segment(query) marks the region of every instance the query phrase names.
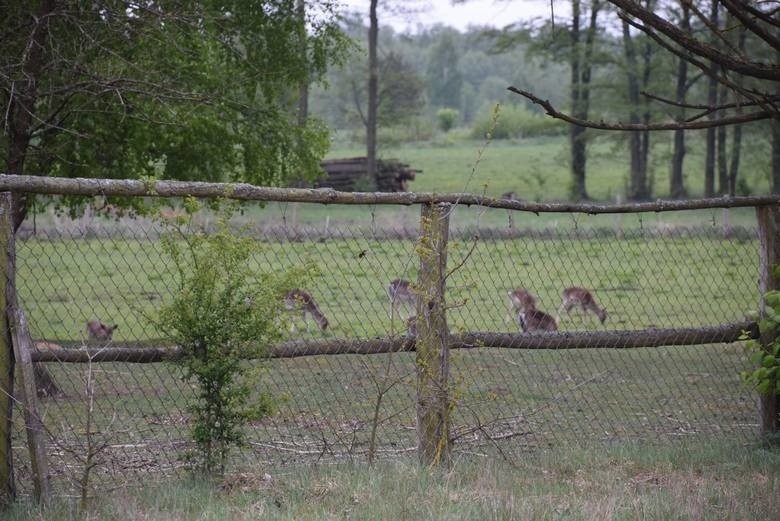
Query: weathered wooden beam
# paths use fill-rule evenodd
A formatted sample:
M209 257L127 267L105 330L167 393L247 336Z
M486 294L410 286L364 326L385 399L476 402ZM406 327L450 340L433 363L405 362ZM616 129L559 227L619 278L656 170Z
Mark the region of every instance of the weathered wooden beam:
M757 218L759 230L759 287L760 311L763 317L766 311L766 307L763 296L769 291L780 289L780 281L775 275L775 271L780 265L780 210L776 207L757 208ZM770 392L760 395L759 399L760 407L760 422L762 435L777 433L780 429L780 407L776 390L778 383L776 376L774 384L770 386ZM760 339L762 345L768 346L777 340L778 336L776 331L763 332Z
M145 197L149 196L168 197L182 197L189 196L209 198L219 197L240 200L319 203L324 204L379 204L402 205L443 203L481 206L539 213L572 213L601 214L659 212L699 209L770 206L780 205L780 195L775 195L682 200L659 200L654 202L611 204L565 203L540 203L491 197L468 193L360 192L340 192L330 189L317 189L262 187L241 183L219 183L168 181L147 182L136 180L121 180L7 175L3 173L0 177L0 190L30 193L63 195Z
M545 349L560 350L583 349L627 349L682 345L693 345L731 343L738 341L743 333L754 340L760 336L756 322L740 322L709 327L591 332L563 332L539 334L474 332L449 335L449 349L463 349L487 347L517 349ZM46 348L33 351L32 359L37 362L92 363L105 362L152 363L175 360L180 356L180 350L173 346L152 347L144 343L123 342L104 347L90 347L79 349L79 344L60 343L61 348L52 349ZM342 339L301 340L281 343L271 347L267 354L267 358L294 358L308 356L353 354L363 355L382 354L404 351L416 351L415 339L406 337L358 340Z

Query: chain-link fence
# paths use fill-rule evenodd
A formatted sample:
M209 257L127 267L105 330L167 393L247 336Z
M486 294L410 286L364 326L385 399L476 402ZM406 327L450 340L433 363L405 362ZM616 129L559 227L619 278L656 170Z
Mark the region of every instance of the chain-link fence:
M696 437L754 437L758 428L756 396L739 378L748 361L741 343L733 341L758 308L759 244L753 208L733 209L726 223L720 210L687 213L583 216L519 213L508 219L506 210L455 206L449 209L451 220L447 250L446 313L452 344L449 360L449 399L453 405L450 432L454 453L518 459L522 452L584 442L651 441ZM259 470L283 464L366 460L371 449L381 458L416 452L416 363L409 339L413 339L414 292L420 266L418 235L419 207L339 207L276 203L261 207L248 202L230 223L234 229L259 241L259 253L252 261L258 271L280 271L312 263L318 270L305 286L328 325L290 310L282 344L270 348L271 358L246 361L259 369L253 392L273 398L273 413L249 424L246 445L234 453L228 470ZM104 487L180 472L193 445L188 404L195 394L175 361L164 359L173 349L149 319L172 297L172 263L159 242L166 229L157 219L86 214L72 220L48 210L17 235L17 291L38 348L37 361L51 380L38 404L44 423L50 471L58 493L76 487L88 462ZM31 488L22 417L17 406L13 447L16 476L22 490ZM70 355L86 347L96 356L91 364ZM118 328L94 330L88 333L90 319ZM213 217L205 211L196 217L207 229ZM632 345L624 331L644 332ZM412 298L404 299L402 282L409 281Z

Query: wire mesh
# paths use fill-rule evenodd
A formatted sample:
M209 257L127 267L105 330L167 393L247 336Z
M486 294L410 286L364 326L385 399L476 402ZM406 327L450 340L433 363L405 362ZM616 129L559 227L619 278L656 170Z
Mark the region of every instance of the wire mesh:
M505 211L457 208L453 213L448 250L447 313L450 331L520 332L524 321L528 336L550 334L533 330L531 309L513 307L508 293L521 287L534 296L535 308L551 316L558 332L629 330L702 327L740 321L758 305L758 242L751 213L735 214L726 229L715 212L685 216L668 222L641 216L630 218L515 215L507 227ZM753 436L757 427L754 395L738 378L746 359L740 343L625 349L592 348L571 350L480 347L451 350L452 436L456 453L516 458L524 451L586 442L661 441L693 436ZM172 265L159 243L164 230L158 222L143 218L108 219L91 214L72 221L49 213L17 241L17 287L33 335L41 349L78 349L82 346L137 349L166 344L151 318L173 295ZM416 451L415 353L397 352L371 355L339 354L247 361L261 369L254 388L273 397L275 412L249 425L246 445L232 455L230 470L255 470L286 464L366 460L374 437L377 457L394 457ZM420 262L416 252L418 207L379 214L371 208L351 209L338 219L330 219L331 210L302 206L292 219L287 204L246 209L233 225L258 240L260 253L251 261L258 270L283 270L313 262L320 273L305 287L328 320L327 330L293 310L284 339L348 341L405 336L414 307L401 301L394 309L386 288L393 279L415 281ZM92 449L101 481L119 486L153 475L175 475L184 469L193 422L187 407L195 392L175 362L143 363L114 362L86 363L41 362L62 394L42 397L40 405L47 432L48 452L57 490L66 493L77 487L87 456ZM16 472L23 489L32 488L18 409L14 445ZM118 327L108 340L89 340L85 324L92 318ZM589 301L582 295L567 312L562 290L574 287L586 289ZM199 217L207 227L211 216Z

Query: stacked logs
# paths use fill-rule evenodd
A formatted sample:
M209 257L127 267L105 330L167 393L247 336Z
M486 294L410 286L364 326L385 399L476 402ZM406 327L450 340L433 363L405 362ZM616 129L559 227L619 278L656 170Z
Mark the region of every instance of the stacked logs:
M325 175L314 184L316 188L329 187L339 191L351 192L358 191L371 191L371 184L367 177L367 157L362 157L325 160L321 162ZM377 160L378 182L377 190L381 192L406 192L408 188L408 183L414 180L417 173L422 172L396 160Z

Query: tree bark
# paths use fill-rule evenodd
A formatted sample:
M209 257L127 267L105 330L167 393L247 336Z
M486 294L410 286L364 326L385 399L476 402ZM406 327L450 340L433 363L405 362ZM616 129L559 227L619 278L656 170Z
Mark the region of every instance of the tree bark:
M736 188L740 162L742 135L742 125L735 125L732 134L732 142L731 159L728 176L728 193L731 197L736 195ZM740 52L744 52L746 43L747 31L743 26L739 32L737 46ZM738 77L734 80L737 85L741 86L743 82L742 77ZM735 110L737 114L742 114L742 106L737 106Z
M629 137L630 169L628 200L647 200L649 196L647 188L646 171L645 172L646 161L643 146L643 132L630 132ZM641 105L637 55L633 39L630 33L630 26L624 19L623 24L623 41L626 64L627 86L628 101L630 105L629 118L629 123L634 124L640 123L638 108Z
M572 181L571 195L574 200L588 200L585 180L587 156L586 158L585 128L571 124L569 129ZM572 25L570 33L571 54L570 63L571 74L570 99L573 113L579 113L581 109L581 87L580 68L581 64L580 53L580 0L572 0Z
M766 305L763 297L767 292L780 289L780 281L775 275L775 271L780 264L780 208L774 207L757 208L757 216L760 246L759 253L759 281L760 309L762 317L766 311ZM780 398L776 390L778 383L778 378L775 374L773 385L770 386L770 393L759 395L760 413L760 427L762 435L773 434L777 433L780 428ZM776 341L779 336L775 330L771 332L762 332L760 340L763 346L767 346Z
M299 86L298 112L297 115L298 126L305 127L308 117L309 85L309 78L307 73L306 77ZM300 52L305 56L307 52L307 38L305 12L305 0L296 0L296 8L299 18L299 35L301 48Z
M584 49L581 40L581 0L572 0L572 27L570 32L571 54L570 60L571 72L571 99L572 111L578 118L587 119L589 111L590 89L592 70L593 50L597 28L597 19L600 6L600 0L591 0L590 23L585 35ZM587 157L587 141L586 128L571 124L569 135L570 139L572 182L571 195L574 200L589 200L586 185Z
M39 80L44 66L44 55L46 51L49 32L48 28L51 15L56 10L56 2L52 0L42 0L35 18L34 24L28 40L28 47L23 57L22 72L24 77L14 82L14 87L9 98L6 116L8 124L8 154L6 160L6 172L10 174L25 174L25 166L32 136L32 130L35 119ZM27 214L27 200L24 194L14 194L13 199L14 230L18 229Z
M369 69L368 88L367 124L366 135L367 157L367 171L368 181L373 191L377 186L377 137L378 85L378 59L377 55L378 37L377 0L371 0L369 17L370 21L368 36Z
M674 130L674 143L670 182L670 197L677 199L684 198L688 196L683 173L684 158L686 153L685 144L685 131L681 129ZM678 62L675 95L675 102L681 105L685 104L688 87L688 62L684 59L680 58ZM690 8L687 3L683 2L681 6L682 10L680 24L681 28L686 31L690 31ZM686 115L686 111L684 107L680 106L677 112L677 121L684 122Z
M13 224L10 211L12 206L12 195L4 191L0 196L0 283L2 287L0 291L0 509L12 502L15 498L15 485L14 481L11 437L13 426L12 420L14 387L15 363L8 313L7 288L11 281L8 276L10 264L10 257L7 253L12 246L13 236Z
M705 168L704 191L705 197L712 197L715 193L716 144L717 131L716 128L708 128L706 132ZM718 91L718 83L713 77L717 75L719 68L716 62L712 61L710 67L710 73L708 81L707 94L707 101L709 106L713 107L717 105ZM714 27L718 27L719 23L719 7L718 0L712 0L710 16L710 22ZM711 113L708 119L716 119L716 113ZM717 37L712 35L713 42L717 41Z

